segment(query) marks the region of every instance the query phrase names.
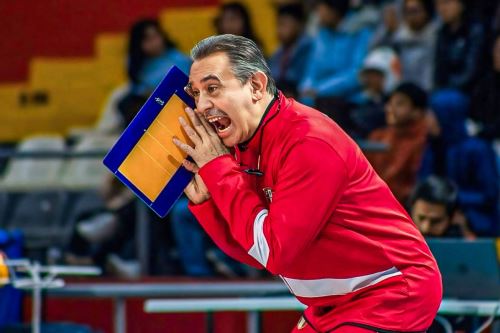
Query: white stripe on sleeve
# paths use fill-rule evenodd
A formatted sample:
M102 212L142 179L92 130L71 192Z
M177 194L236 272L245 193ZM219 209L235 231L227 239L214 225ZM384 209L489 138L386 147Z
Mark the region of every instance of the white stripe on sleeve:
M268 215L268 209L264 209L258 213L254 221L253 231L254 237L254 243L248 254L254 258L265 267L266 267L268 261L270 249L264 234L263 225L265 220Z

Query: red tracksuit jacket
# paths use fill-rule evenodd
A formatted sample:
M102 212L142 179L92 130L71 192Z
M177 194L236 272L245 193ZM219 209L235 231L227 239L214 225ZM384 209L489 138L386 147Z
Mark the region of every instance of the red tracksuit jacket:
M334 122L321 113L280 94L270 104L254 136L246 143L235 148L235 157L229 154L221 156L204 165L199 172L211 195L211 199L199 205L190 204L190 209L209 235L224 252L238 260L280 276L298 300L309 306L304 315L309 324L319 332L334 331L336 327L352 323L380 330L412 332L424 331L430 326L439 306L442 295L441 277L435 261L423 238L408 215L370 165L355 142ZM257 168L259 157L263 176L257 176L244 171Z

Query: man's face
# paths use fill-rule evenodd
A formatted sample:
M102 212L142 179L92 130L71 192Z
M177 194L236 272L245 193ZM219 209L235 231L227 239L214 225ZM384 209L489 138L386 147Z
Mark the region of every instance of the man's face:
M222 14L220 18L219 34L227 34L242 35L244 32L244 21L240 14L233 10L225 10Z
M412 208L412 218L420 231L424 236L439 237L444 235L449 227L451 222L448 214L447 213L446 206L442 204L431 203L421 199L415 201Z
M385 28L390 32L392 32L396 31L399 25L399 20L397 7L393 5L387 5L383 10L383 17L382 17Z
M412 102L409 97L404 94L398 93L394 93L390 98L386 104L385 109L386 117L386 121L388 125L393 126L402 126L406 125L410 123L418 117L419 111L414 107Z
M165 51L165 47L164 43L163 38L158 30L153 25L145 29L144 35L141 46L144 53L148 56L152 57L161 55Z
M455 21L460 18L464 9L462 3L458 0L437 0L436 5L437 11L442 19L444 23L451 23Z
M321 26L328 27L336 27L341 20L341 17L338 12L327 5L322 3L321 3L317 5L316 10L319 20Z
M370 92L374 94L382 94L384 91L384 84L385 78L384 74L380 71L373 69L367 69L362 72L361 76L361 80L364 88Z
M300 22L292 16L288 15L282 15L278 17L278 23L277 30L278 38L281 43L285 45L289 45L297 39L301 32L302 26Z
M426 24L429 18L421 1L419 0L407 0L404 4L404 14L406 22L412 30L419 30L423 28Z
M215 129L218 135L226 146L231 147L248 140L254 132L250 120L250 110L253 103L252 94L252 90L250 80L243 85L233 74L229 60L225 53L218 52L196 61L192 64L189 79L189 84L187 90L194 98L196 103L197 113L205 118Z

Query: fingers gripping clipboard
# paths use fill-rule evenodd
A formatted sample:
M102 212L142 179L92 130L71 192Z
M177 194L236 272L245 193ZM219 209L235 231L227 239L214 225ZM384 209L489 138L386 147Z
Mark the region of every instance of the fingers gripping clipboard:
M182 161L187 157L185 153L173 144L172 140L174 136L191 145L190 140L183 131L178 119L181 115L188 121L190 120L185 115L184 107L188 106L194 109L195 105L194 100L183 90L188 82L188 76L177 67L173 66L145 103L105 157L103 161L104 165L112 171L116 177L128 187L160 217L165 217L177 199L182 195L183 191L194 175L182 166Z

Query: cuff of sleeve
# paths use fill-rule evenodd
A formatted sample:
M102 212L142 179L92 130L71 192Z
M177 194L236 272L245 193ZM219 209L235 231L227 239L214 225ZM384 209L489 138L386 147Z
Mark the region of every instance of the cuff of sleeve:
M210 193L212 188L218 184L229 172L238 166L233 156L229 154L225 154L218 157L214 159L206 164L199 170L199 174L203 180Z
M199 213L206 212L210 210L213 210L215 206L212 199L210 198L205 201L199 204L194 204L193 202L189 201L188 206L189 210L196 216Z

